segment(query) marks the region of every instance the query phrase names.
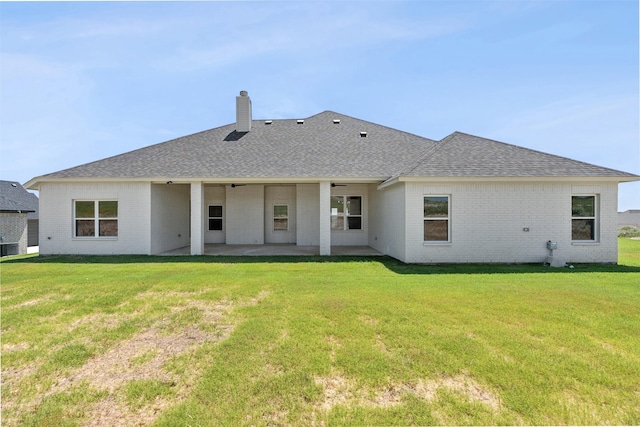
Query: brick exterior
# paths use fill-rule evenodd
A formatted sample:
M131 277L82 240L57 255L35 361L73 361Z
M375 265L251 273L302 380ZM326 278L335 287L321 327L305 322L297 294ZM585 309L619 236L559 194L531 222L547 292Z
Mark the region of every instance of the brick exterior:
M17 245L10 245L7 249L7 255L27 254L28 237L27 226L27 213L0 213L0 236L2 240L2 243L17 243Z
M290 195L291 216L296 219L296 244L319 244L322 253L330 252L331 245L368 245L385 254L409 263L460 263L471 262L520 263L543 262L548 254L545 242L552 240L559 245L553 257L564 262L617 262L617 183L463 182L453 183L401 182L381 189L375 184L353 184L332 188L329 181L319 184L298 184ZM188 245L188 232L198 230L193 225L207 215L207 205L213 201L223 201L225 215L224 238L228 244L263 244L265 233L265 185L227 186L209 190L197 182L192 192L189 185L137 183L46 183L41 186L40 254L152 254ZM118 237L111 239L73 238L73 201L78 199L92 200L107 199L118 200ZM423 199L424 195L450 195L451 243L427 244L423 241ZM598 202L598 234L596 242L571 242L571 195L596 194ZM363 197L363 229L346 232L331 232L329 199L332 194L358 195ZM198 198L194 205L202 214L189 218L189 199ZM26 251L26 215L24 215L22 237ZM206 231L201 230L197 247L201 246ZM3 224L9 222L10 214L2 214Z
M40 189L40 255L63 254L150 254L151 196L151 183L43 183ZM118 238L73 238L73 202L78 199L87 200L118 200Z
M403 261L413 263L458 263L473 262L518 263L543 262L549 253L545 243L550 240L558 243L558 248L554 253L555 258L567 263L590 262L617 262L617 236L616 232L617 184L595 183L587 185L574 185L563 183L476 183L434 184L406 183L406 257ZM423 241L423 195L450 195L451 229L451 243L427 244ZM593 243L577 243L571 241L571 195L595 194L599 201L599 228L597 241Z

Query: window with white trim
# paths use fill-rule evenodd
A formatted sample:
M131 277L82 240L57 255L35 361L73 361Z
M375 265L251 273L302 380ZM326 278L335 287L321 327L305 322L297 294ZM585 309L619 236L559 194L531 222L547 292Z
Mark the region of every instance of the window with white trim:
M283 204L273 205L273 231L286 231L289 229L288 224L289 224L288 219L288 205Z
M596 241L598 231L598 199L596 195L574 195L571 200L572 218L571 230L572 241Z
M208 221L209 225L208 227L209 231L219 231L223 230L223 206L219 205L210 205L208 208Z
M446 195L424 196L423 200L424 242L450 242L450 196Z
M118 202L114 200L74 200L74 237L81 238L112 238L118 236Z
M362 196L331 196L331 230L362 230Z

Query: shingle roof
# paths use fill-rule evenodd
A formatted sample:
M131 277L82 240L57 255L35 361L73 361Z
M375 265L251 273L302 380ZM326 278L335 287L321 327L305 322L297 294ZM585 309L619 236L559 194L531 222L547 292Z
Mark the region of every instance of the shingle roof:
M455 132L437 143L435 148L426 153L414 164L400 172L398 176L410 176L439 177L443 176L458 177L468 176L473 177L560 177L570 176L593 177L637 177L633 174L598 166L501 142L459 132Z
M13 181L6 181L2 180L0 183L0 212L37 212L38 208L38 198L33 194L26 191L22 185Z
M327 111L304 119L304 123L298 125L298 120L273 120L267 125L265 120L253 120L251 132L239 133L235 131L235 123L165 142L113 157L47 175L44 177L207 177L216 178L318 177L386 177L396 174L428 148L436 143L432 140L333 112ZM366 137L361 137L360 132L367 132Z
M311 178L316 177L385 179L396 176L427 177L533 177L556 176L605 177L638 178L635 175L458 132L453 133L440 142L330 111L326 111L302 120L253 120L251 131L244 133L236 132L234 123L43 176L37 181L49 178L150 178L154 177L227 179L242 178ZM361 137L361 132L366 132L366 137Z

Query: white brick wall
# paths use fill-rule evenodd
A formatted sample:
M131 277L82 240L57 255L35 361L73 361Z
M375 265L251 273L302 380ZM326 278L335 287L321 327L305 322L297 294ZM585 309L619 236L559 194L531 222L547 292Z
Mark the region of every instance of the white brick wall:
M163 184L151 184L151 253L156 254L183 247L188 246L190 241L189 235L190 225L189 209L190 201L190 186L186 184L175 184L171 185Z
M600 220L599 239L599 243L574 243L570 245L570 250L567 255L567 262L617 262L618 255L617 234L617 220L618 188L617 184L606 183L602 184L595 183L590 185L583 184L571 186L571 191L573 195L594 194L599 195L599 216Z
M296 184L296 220L297 224L296 229L296 243L300 246L320 246L319 230L320 230L319 184Z
M224 186L205 186L205 213L204 211L205 219L205 243L217 243L215 244L225 243L226 217L226 204L225 195L226 191ZM209 230L208 219L208 207L213 205L222 206L223 208L223 230Z
M568 263L587 262L617 262L617 184L595 182L582 184L558 183L400 183L379 191L375 185L353 185L331 188L331 195L363 195L363 231L354 232L331 232L331 245L368 245L384 253L406 262L431 263L466 262L542 262L547 255L546 242L551 239L559 244L554 257ZM190 185L152 185L148 183L44 183L40 190L40 254L152 254L188 245ZM265 235L265 205L292 197L290 218L296 221L296 244L301 245L320 245L320 189L318 184L299 184L286 196L276 194L265 201L265 186L249 185L241 187L205 187L204 217L209 204L220 204L224 206L226 242L230 244L263 244ZM114 239L73 239L73 201L78 199L91 200L109 199L118 200L118 237ZM424 244L423 239L423 195L451 195L451 242L444 244ZM599 220L598 241L594 243L571 243L571 195L597 194L599 203ZM205 242L215 240L205 231Z
M264 185L247 185L233 188L230 186L226 186L226 200L227 204L226 209L227 216L226 221L226 240L227 244L264 244Z
M331 196L362 196L362 230L331 230L331 246L364 246L368 245L368 219L369 215L368 200L369 192L368 185L364 184L351 184L344 186L331 187ZM329 210L326 215L331 215Z
M291 244L296 243L296 226L297 222L296 207L296 189L294 185L287 185L283 186L265 186L265 214L264 219L265 239L265 243L287 243ZM274 231L273 218L273 207L275 204L288 205L288 231L281 230Z
M402 261L406 261L406 254L405 211L405 187L402 183L382 190L377 190L376 185L372 185L370 190L369 207L369 238L368 245L382 253L389 255Z
M467 262L543 262L548 253L545 242L552 240L558 242L558 250L554 251L554 256L566 262L617 262L616 214L617 196L617 186L613 184L576 185L557 183L488 183L428 184L406 183L406 243L407 247L406 262L426 263ZM571 194L599 194L600 206L600 242L588 244L571 244ZM423 239L423 195L451 195L451 243L437 244L424 244ZM391 188L400 187L402 183Z
M40 203L40 255L60 254L150 254L150 183L43 183L39 192ZM78 199L89 200L118 200L118 237L113 239L78 239L73 237L73 201Z

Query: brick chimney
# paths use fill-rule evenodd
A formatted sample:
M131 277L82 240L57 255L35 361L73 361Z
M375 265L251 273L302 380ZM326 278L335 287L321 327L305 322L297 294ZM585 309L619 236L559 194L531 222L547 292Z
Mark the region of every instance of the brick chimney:
M240 91L240 95L236 97L236 132L249 132L251 129L252 118L251 101L247 91Z

